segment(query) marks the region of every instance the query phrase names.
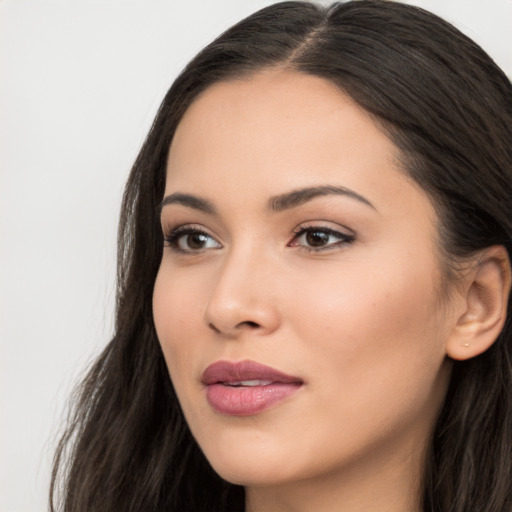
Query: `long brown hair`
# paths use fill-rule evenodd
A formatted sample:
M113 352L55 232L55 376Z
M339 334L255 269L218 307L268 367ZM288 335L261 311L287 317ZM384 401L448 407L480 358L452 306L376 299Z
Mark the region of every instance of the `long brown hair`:
M191 435L180 410L157 339L152 316L152 294L163 245L157 210L164 191L167 153L177 125L194 98L213 83L248 75L275 65L325 78L337 85L378 121L401 151L405 171L429 193L442 220L439 229L446 268L452 260L497 243L506 246L510 257L512 234L512 87L510 81L483 50L445 21L419 8L382 0L358 0L324 7L302 2L284 2L262 9L228 30L193 59L171 87L162 104L145 143L133 167L125 189L119 233L116 333L77 392L69 424L56 454L51 493L51 509L69 512L223 511L244 509L244 489L223 481L212 470ZM482 355L464 362L455 362L450 387L436 427L424 467L423 512L509 512L512 508L512 329L509 321L493 346Z

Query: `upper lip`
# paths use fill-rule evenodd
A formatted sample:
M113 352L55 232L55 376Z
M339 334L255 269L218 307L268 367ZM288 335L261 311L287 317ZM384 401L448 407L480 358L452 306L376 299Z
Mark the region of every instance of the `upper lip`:
M271 367L250 360L238 361L240 362L221 361L217 361L206 368L202 375L201 382L205 385L211 385L219 383L225 383L255 380L261 380L270 381L278 383L291 383L302 384L303 380L297 377L286 374Z

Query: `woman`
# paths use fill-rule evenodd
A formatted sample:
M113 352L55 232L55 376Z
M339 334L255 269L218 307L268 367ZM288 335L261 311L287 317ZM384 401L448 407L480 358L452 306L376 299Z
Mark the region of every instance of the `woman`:
M205 48L186 68L168 92L127 183L120 226L117 333L84 382L71 425L57 452L53 489L63 475L63 510L202 510L485 511L511 511L512 406L510 325L506 323L510 284L512 149L512 85L482 50L447 23L416 7L376 0L364 0L325 7L287 1L262 10L239 23Z

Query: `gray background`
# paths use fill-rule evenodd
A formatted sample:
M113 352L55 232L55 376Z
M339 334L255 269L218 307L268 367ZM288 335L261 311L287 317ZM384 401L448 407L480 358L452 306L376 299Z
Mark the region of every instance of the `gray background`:
M0 208L0 283L1 287L0 352L0 512L41 512L45 510L51 456L71 387L112 334L116 224L124 181L165 91L184 64L217 34L252 11L274 2L259 0L0 0ZM512 0L424 0L412 2L442 15L479 42L512 77Z

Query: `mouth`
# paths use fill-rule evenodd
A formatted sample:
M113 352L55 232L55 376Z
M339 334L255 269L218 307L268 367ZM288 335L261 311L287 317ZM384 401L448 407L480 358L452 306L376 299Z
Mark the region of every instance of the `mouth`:
M201 382L206 388L206 396L209 404L218 413L234 416L248 416L257 414L281 402L295 393L303 386L304 381L297 377L288 375L273 368L251 361L246 360L238 362L219 361L207 367L202 376Z

